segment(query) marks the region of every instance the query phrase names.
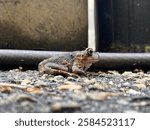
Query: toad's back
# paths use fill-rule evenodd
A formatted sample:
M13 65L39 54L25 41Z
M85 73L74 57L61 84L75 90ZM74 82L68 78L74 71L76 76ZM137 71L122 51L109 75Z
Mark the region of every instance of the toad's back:
M43 61L42 63L52 62L53 63L62 64L66 61L71 63L72 61L73 63L73 57L69 54L64 54L66 55L61 55L60 57L60 55L49 58Z
M63 55L59 56L61 55L51 57L51 58L46 59L41 62L40 61L39 68L39 69L44 68L45 65L48 64L52 64L50 65L54 64L57 65L61 67L61 65L66 65L64 66L68 67L68 70L71 71L71 68L73 64L73 56L69 54L64 54L66 55Z

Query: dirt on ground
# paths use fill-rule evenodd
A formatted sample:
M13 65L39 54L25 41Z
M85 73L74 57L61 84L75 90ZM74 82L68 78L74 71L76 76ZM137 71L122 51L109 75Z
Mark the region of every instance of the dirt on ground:
M143 112L145 113L150 112L150 71L145 72L141 70L127 71L117 72L119 71L105 71L87 72L87 76L81 76L80 78L68 77L64 77L60 75L56 76L50 75L45 74L41 76L37 70L28 70L24 71L21 67L20 69L16 69L4 71L0 71L0 113L7 112L18 113L33 112L40 113L63 112L79 112L86 113L84 112L99 113L127 113L134 112L139 113Z

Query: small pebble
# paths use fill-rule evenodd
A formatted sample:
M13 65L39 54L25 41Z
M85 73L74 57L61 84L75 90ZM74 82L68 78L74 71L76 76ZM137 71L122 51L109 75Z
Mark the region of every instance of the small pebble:
M8 93L12 92L12 88L8 86L0 86L0 92L3 93Z
M131 87L131 84L128 82L126 82L122 84L122 87Z
M80 85L73 84L71 85L62 85L57 88L60 90L77 90L82 89L82 86Z
M119 93L117 94L118 93L104 92L90 92L90 94L89 92L87 96L91 99L94 100L105 100L113 96L115 96L119 95Z
M75 81L77 80L73 77L67 77L67 80L70 81Z
M43 87L47 86L47 83L39 80L35 82L34 81L34 86L38 87L42 87L45 86Z
M91 79L84 78L84 81L87 85L96 83L97 82L95 78Z
M26 90L27 92L34 93L43 93L43 89L41 88L29 88L29 86Z
M142 93L133 89L129 89L129 91L128 89L126 93L136 95L138 95Z
M36 99L30 96L23 94L16 96L16 102L20 102L27 101L32 103L36 103L38 101Z
M113 81L111 81L110 80L109 85L114 85Z
M79 90L74 90L74 94L73 92L72 97L76 99L77 100L86 100L87 96L87 94Z
M140 89L146 88L146 85L144 84L135 84L134 86Z
M74 111L76 109L80 109L80 107L78 103L76 102L70 101L72 102L56 102L51 105L51 108L52 112L60 112L64 110L68 111L72 111L70 110Z
M55 81L64 80L64 77L60 75L56 76L54 78Z
M22 80L21 85L26 85L31 84L31 80L25 79L26 80Z
M105 84L94 83L96 84L91 85L90 84L88 88L92 90L93 89L105 89L109 86Z

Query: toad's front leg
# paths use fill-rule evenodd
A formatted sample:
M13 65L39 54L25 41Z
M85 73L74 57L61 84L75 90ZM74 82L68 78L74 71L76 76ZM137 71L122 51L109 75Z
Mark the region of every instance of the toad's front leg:
M85 71L81 68L78 67L74 65L72 68L72 72L75 74L86 76L86 75Z

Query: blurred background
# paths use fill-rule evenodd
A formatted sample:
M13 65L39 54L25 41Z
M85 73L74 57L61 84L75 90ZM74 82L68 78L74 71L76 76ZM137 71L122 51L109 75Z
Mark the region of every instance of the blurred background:
M95 4L96 12L95 10L96 16L96 32L97 50L104 52L150 52L150 14L149 16L150 8L150 1L148 0L95 0Z
M0 49L18 49L41 50L50 50L69 51L86 48L88 39L88 21L87 4L88 4L87 0L0 0Z
M41 0L0 0L0 49L17 49L38 50L61 51L69 51L80 50L84 49L89 46L98 51L103 52L150 52L150 18L149 14L150 10L150 0Z

